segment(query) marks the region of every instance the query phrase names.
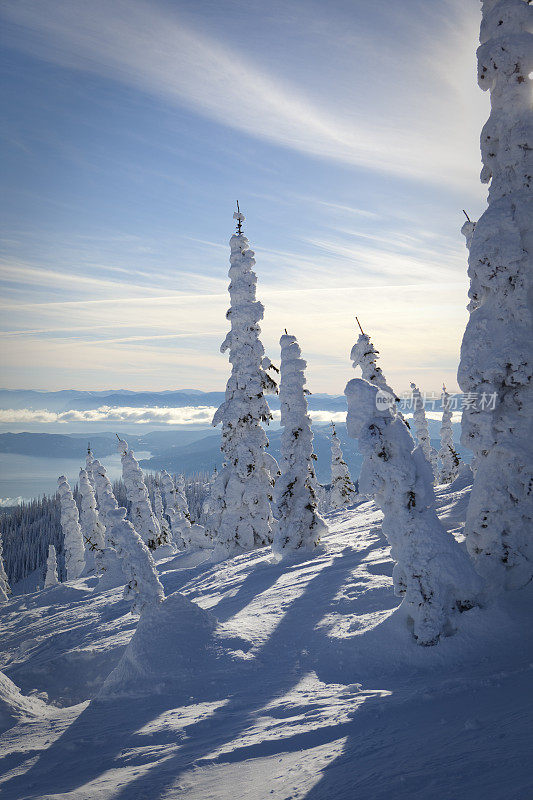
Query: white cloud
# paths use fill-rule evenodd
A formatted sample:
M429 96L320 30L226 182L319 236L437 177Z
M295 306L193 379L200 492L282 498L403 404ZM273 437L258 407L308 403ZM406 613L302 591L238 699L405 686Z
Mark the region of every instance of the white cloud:
M471 190L479 159L477 139L483 105L479 92L467 78L473 55L473 43L478 20L473 8L453 1L427 19L413 7L411 14L413 26L398 16L398 44L392 46L377 32L359 29L366 16L364 3L355 6L349 20L336 19L333 8L329 19L318 19L320 11L305 3L299 11L312 36L313 14L324 29L321 51L310 37L305 74L291 53L293 42L288 40L283 60L243 45L234 31L218 26L216 34L201 32L174 9L140 0L91 0L49 0L43 5L27 0L9 0L3 4L5 16L16 25L10 33L10 43L52 62L102 75L191 108L223 124L310 155ZM323 58L334 42L336 59ZM323 86L326 72L331 79Z

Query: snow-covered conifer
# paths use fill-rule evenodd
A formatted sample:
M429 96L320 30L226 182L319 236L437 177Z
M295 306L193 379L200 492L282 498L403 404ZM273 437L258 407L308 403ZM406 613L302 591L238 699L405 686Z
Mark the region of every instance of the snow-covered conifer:
M426 416L423 398L418 387L413 382L411 385L413 404L413 419L416 435L419 443L426 458L432 469L434 476L437 477L438 473L438 468L437 453L431 444L428 424Z
M442 404L442 418L440 434L441 443L441 447L438 454L440 460L439 483L450 483L457 477L459 468L459 458L454 447L452 422L452 413L450 405L450 396L444 385L441 398Z
M96 501L95 492L87 471L82 469L79 474L79 489L81 496L81 507L80 522L85 548L85 554L86 572L94 569L99 572L103 570L102 554L105 544L105 529L99 518ZM93 463L91 461L91 475Z
M465 529L467 547L477 566L494 590L517 587L530 581L533 574L533 404L532 351L533 331L532 287L533 263L533 121L530 74L533 70L533 7L523 0L483 0L477 79L481 88L490 91L491 113L481 133L482 182L490 183L487 209L476 224L468 222L462 227L469 247L470 315L462 343L458 382L469 402L464 405L462 420L462 443L473 452L474 482L468 508Z
M163 537L160 526L151 506L147 487L144 481L142 470L134 456L133 451L128 448L127 442L119 438L119 450L122 455L123 478L126 488L128 500L131 505L129 513L133 526L150 549L154 550L160 545L169 543Z
M339 438L336 431L334 423L332 423L331 458L331 488L329 493L330 507L334 509L345 507L355 502L357 493L351 478L348 467L344 459Z
M2 536L0 531L0 603L4 603L8 602L8 597L11 592L6 572L5 571L3 557L3 549Z
M124 573L116 549L111 527L111 521L107 519L106 511L114 509L118 504L104 466L95 458L92 465L92 470L98 502L98 509L99 519L104 528L104 547L99 557L102 569L98 586L98 591L104 591L124 584Z
M93 472L97 485L98 496L101 512L106 524L106 544L114 548L119 559L121 568L127 581L124 593L125 597L133 600L132 611L140 613L146 604L160 602L164 597L163 588L158 578L155 564L150 551L131 523L125 519L126 509L118 506L105 470L99 462L95 460ZM102 580L107 581L105 573Z
M281 442L281 474L275 485L275 512L276 522L274 528L273 550L282 556L297 549L312 550L317 547L321 537L328 529L318 512L315 488L316 481L313 462L313 435L304 386L306 362L301 356L300 346L294 336L286 334L280 338L281 354L281 374L280 389L282 437Z
M185 491L185 481L183 475L178 476L176 485L167 471L162 471L160 478L165 507L165 513L169 520L173 540L178 549L187 549L195 547L206 548L212 547L212 542L202 525L191 523Z
M61 525L64 536L65 564L67 580L75 579L81 576L85 568L85 556L82 532L80 526L78 509L69 484L65 476L59 476L58 481L58 492L60 500L61 514Z
M375 348L368 335L361 332L357 341L352 348L350 355L354 369L360 366L363 379L364 379L375 385L382 391L391 395L396 399L396 395L392 388L389 386L381 369L377 363L379 352Z
M222 558L234 551L241 551L270 544L272 540L272 519L271 506L273 479L278 470L276 460L265 452L268 442L262 424L271 420L271 413L264 394L276 390L276 384L266 372L272 365L264 355L264 349L259 337L260 331L259 322L263 317L264 307L256 298L256 280L254 254L241 230L244 215L239 212L237 218L237 233L230 238L231 253L229 274L231 306L226 315L232 326L221 347L222 352L228 350L232 371L226 387L225 400L214 415L213 426L222 423L222 448L224 463L213 487L210 506L209 533L216 542L215 557Z
M47 567L44 588L49 588L58 584L56 550L54 545L49 545L47 561Z
M364 459L359 480L360 492L374 497L383 514L382 529L391 546L391 555L395 562L393 574L395 593L404 597L404 605L413 623L413 632L418 644L433 645L450 630L457 613L475 606L481 587L481 582L468 556L452 536L441 525L436 512L431 469L420 447L416 447L405 423L390 406L378 407L376 401L378 387L360 379L353 379L347 385L345 391L348 403L347 427L349 435L358 440L358 447Z
M154 512L159 524L161 531L161 538L167 545L171 545L172 537L170 525L164 513L163 501L160 487L157 482L154 487Z
M86 466L85 468L89 482L90 482L94 490L94 479L92 469L94 458L89 442L86 457Z

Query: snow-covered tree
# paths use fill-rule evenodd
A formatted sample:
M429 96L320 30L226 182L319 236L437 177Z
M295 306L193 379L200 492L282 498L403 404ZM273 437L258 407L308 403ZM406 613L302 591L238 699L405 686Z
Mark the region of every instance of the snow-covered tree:
M49 588L58 584L57 563L55 546L49 545L47 561L47 567L44 588Z
M161 530L161 537L168 547L175 549L172 543L172 536L170 524L164 513L163 501L160 487L157 482L154 487L154 500L153 509Z
M105 529L99 518L94 488L87 471L82 469L79 474L79 489L81 496L81 505L80 522L85 548L85 555L86 571L95 570L100 573L103 569L102 553L105 546ZM91 463L91 476L92 472L94 459Z
M101 513L105 521L106 529L106 545L115 550L123 573L127 582L124 592L125 597L133 600L132 611L140 614L145 605L160 602L164 597L163 588L158 578L155 564L149 549L131 523L126 518L126 508L119 507L105 470L99 462L95 460L93 471L97 485L97 490ZM107 574L102 579L105 585Z
M80 526L78 509L69 484L65 476L59 476L58 481L58 491L61 507L61 525L64 536L65 564L67 576L67 580L79 578L85 569L85 556L82 532Z
M209 533L216 542L215 558L223 558L235 551L242 551L269 544L272 540L272 518L271 507L273 479L277 472L277 462L266 451L268 441L262 426L272 418L264 392L275 392L276 384L266 371L273 365L264 355L264 349L259 337L260 331L259 322L263 317L264 307L256 298L256 275L252 268L255 264L254 254L240 227L245 217L240 212L234 215L237 220L237 233L230 238L230 282L229 289L231 306L226 315L232 326L221 347L222 352L228 350L232 371L226 387L225 400L214 415L213 426L222 423L222 450L224 462L213 487L210 506Z
M348 467L344 459L339 438L336 431L334 423L332 423L331 458L331 488L329 493L330 507L334 509L342 508L351 504L355 501L357 494L356 490L351 478Z
M107 511L114 509L118 505L116 497L104 466L95 458L92 465L92 471L98 503L98 509L99 519L104 528L104 547L99 557L102 570L98 584L98 591L104 591L124 584L124 572L116 548L116 543L112 533L111 520L107 518Z
M436 450L432 447L430 437L423 399L419 389L413 382L411 385L413 404L413 420L417 439L427 460L431 467L435 478L438 474L438 463Z
M167 471L162 471L160 477L166 515L169 521L173 540L178 549L182 550L195 547L206 548L212 547L212 542L202 525L191 523L185 491L185 481L183 475L178 476L176 484Z
M93 466L94 458L89 442L86 457L86 466L85 468L89 482L90 482L94 490L94 479L92 470Z
M533 407L532 348L533 334L533 192L533 122L530 75L533 70L533 7L523 0L483 0L477 79L481 88L490 91L491 113L481 133L482 170L481 181L489 184L488 207L476 224L468 222L462 227L469 247L470 315L462 343L458 382L469 401L464 406L462 418L462 443L474 452L473 467L475 476L466 519L465 532L467 547L480 571L495 590L522 586L533 577Z
M450 396L444 385L441 397L442 409L442 419L440 433L441 447L438 454L440 460L439 483L450 483L457 477L459 468L459 457L454 447L452 421L452 413L450 405Z
M126 487L127 497L130 504L129 516L135 529L152 552L162 544L168 544L163 535L160 526L151 506L147 487L144 481L142 470L134 456L133 451L128 448L127 442L119 438L119 451L121 455L124 482Z
M352 348L350 355L354 369L360 366L363 379L364 379L375 385L383 392L392 395L395 400L398 399L393 389L389 386L381 369L377 363L379 352L375 348L368 335L361 332L357 341Z
M8 597L11 592L6 572L5 571L3 557L3 548L2 535L0 530L0 604L8 602Z
M442 527L436 512L432 472L420 446L416 446L405 423L390 406L378 407L375 399L379 388L361 379L353 379L347 385L345 391L348 403L347 427L349 435L358 440L358 448L364 459L359 480L360 492L374 497L383 514L382 529L391 546L391 555L395 562L393 574L395 593L404 597L404 605L412 622L414 636L419 644L432 645L453 628L455 615L474 606L481 590L481 582L468 556L450 533Z
M295 337L285 333L280 340L281 351L280 382L281 424L282 428L280 474L275 485L275 521L272 550L282 556L299 549L314 550L327 529L326 524L318 512L315 488L316 481L314 469L313 434L308 409L305 386L306 381L305 374L306 362L301 356L301 350Z

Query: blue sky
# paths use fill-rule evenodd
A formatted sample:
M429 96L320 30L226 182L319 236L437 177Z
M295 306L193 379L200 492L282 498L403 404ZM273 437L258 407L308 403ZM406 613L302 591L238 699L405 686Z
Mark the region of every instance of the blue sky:
M453 391L467 298L466 254L460 231L463 207L475 218L483 208L486 192L479 182L479 131L488 114L488 99L476 86L475 51L480 18L477 0L403 0L397 3L345 2L228 2L139 2L132 0L6 0L2 5L4 86L2 248L2 385L12 388L222 389L228 375L227 358L218 352L226 331L228 244L236 198L247 216L245 229L257 257L258 295L266 307L262 338L270 358L277 360L279 336L285 326L298 337L309 366L310 389L338 394L352 375L348 354L356 336L354 315L358 315L380 351L383 368L398 392L414 380L430 392L446 382Z

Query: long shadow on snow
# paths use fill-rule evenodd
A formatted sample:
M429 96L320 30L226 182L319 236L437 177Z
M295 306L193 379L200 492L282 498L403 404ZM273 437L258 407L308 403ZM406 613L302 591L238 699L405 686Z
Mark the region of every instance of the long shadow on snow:
M315 668L311 656L301 669L302 650L315 651L324 643L325 635L315 629L349 572L356 567L369 547L362 551L349 548L308 582L303 592L291 605L270 637L257 653L253 663L238 664L223 656L212 663L212 681L204 685L202 695L194 697L194 703L221 701L229 698L229 702L205 719L184 728L180 736L186 737L181 750L127 784L114 796L114 800L133 800L147 796L155 800L195 762L206 758L213 750L236 740L254 721L257 714L270 700L283 695L296 685L304 674ZM163 747L176 744L176 731L161 730L144 735L140 730L168 710L189 705L189 694L186 690L162 696L152 695L142 698L123 698L103 703L93 701L76 720L24 775L14 777L3 786L5 800L24 800L71 791L88 782L96 779L106 771L126 766L142 765L161 748L160 758L164 757ZM281 749L301 749L305 734L293 740L282 740ZM331 729L329 739L337 739L341 734L338 726ZM130 751L147 746L151 754L144 756L142 750L135 756ZM271 753L273 745L265 742L265 754ZM308 735L316 742L316 730ZM121 753L128 761L120 760ZM277 564L272 571L278 573Z
M115 796L113 800L133 800L147 796L156 800L192 766L203 760L207 763L237 762L249 757L252 752L257 757L274 753L301 750L307 741L312 746L334 740L343 735L341 725L326 727L320 733L315 730L275 742L271 741L249 747L235 748L228 754L209 759L209 753L235 741L255 722L258 713L270 701L287 693L315 666L311 659L302 667L302 652L312 652L324 644L326 636L315 629L334 596L344 583L346 576L359 562L364 553L371 550L370 546L364 550L355 551L350 547L309 581L302 594L294 600L276 628L261 649L257 651L253 670L245 675L233 665L233 685L225 695L230 701L207 718L183 729L186 739L179 753L152 768L126 786ZM243 677L247 679L250 689L246 688Z

